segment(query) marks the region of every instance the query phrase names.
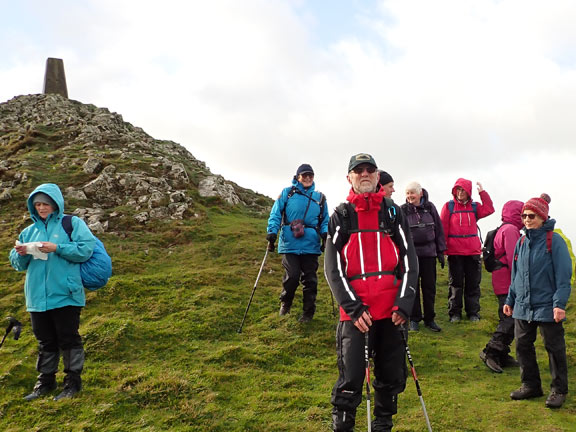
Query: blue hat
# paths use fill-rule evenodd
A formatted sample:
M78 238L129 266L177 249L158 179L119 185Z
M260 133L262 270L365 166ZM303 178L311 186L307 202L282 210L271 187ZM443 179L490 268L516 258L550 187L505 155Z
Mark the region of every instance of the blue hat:
M296 176L299 176L300 174L309 173L314 174L314 172L310 164L303 164L299 166L296 173Z

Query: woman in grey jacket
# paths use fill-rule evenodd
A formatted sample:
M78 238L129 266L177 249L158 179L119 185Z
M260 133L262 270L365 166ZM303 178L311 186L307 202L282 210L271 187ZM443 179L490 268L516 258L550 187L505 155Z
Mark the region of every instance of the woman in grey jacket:
M548 217L549 196L544 194L540 197L531 199L524 204L521 215L527 234L519 239L515 249L510 290L502 311L515 319L516 354L521 367L522 386L509 396L515 400L529 399L543 395L541 382L534 344L539 327L549 359L549 363L552 380L546 406L550 408L560 408L565 401L568 390L567 363L563 323L566 317L566 306L571 290L570 281L572 273L571 259L565 242L560 235L553 232L555 220Z

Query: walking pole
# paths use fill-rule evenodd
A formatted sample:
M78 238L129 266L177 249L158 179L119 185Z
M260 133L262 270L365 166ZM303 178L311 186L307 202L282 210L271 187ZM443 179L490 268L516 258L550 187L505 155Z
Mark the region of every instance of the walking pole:
M370 374L369 351L369 330L365 334L365 364L366 386L367 412L367 428L368 432L372 432L371 423L371 405L370 382Z
M268 252L268 248L267 248L256 279L250 298L247 306L241 323L239 328L238 328L237 332L240 333L242 332L242 328L248 313L257 285L267 258Z
M423 397L417 376L414 365L412 357L407 343L404 326L402 324L399 329L404 343L407 356L409 363L411 367L411 371L415 384L417 391L422 407L428 429L429 432L432 432L432 428L430 422L427 412Z
M336 317L336 311L335 307L334 298L333 294L330 288L329 288L331 296L332 304L332 309L333 317Z

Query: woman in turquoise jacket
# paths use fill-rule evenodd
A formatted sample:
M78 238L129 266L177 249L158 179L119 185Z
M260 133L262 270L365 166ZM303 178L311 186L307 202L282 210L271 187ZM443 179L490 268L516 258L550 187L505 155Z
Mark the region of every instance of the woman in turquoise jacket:
M57 389L56 376L61 350L63 358L65 377L63 390L55 399L71 397L81 389L81 374L84 361L84 352L81 338L79 334L80 312L85 303L85 296L80 273L80 264L91 257L95 243L95 239L88 227L79 217L72 218L72 241L62 226L62 218L64 214L64 198L58 186L54 184L41 184L30 194L27 204L33 223L21 232L15 246L10 253L10 264L18 271L26 271L25 294L27 311L30 312L32 328L39 345L37 368L40 374L32 392L24 398L30 401Z
M281 304L280 315L286 315L290 311L296 290L301 280L303 287L303 314L299 321L304 322L310 321L314 317L317 291L317 280L318 256L322 253L327 234L328 224L328 213L326 201L323 194L315 190L313 167L307 164L303 164L298 168L293 180L292 186L284 189L274 204L269 217L267 230L268 250L273 251L278 231L280 236L278 248L278 253L283 254L282 262L285 269L285 275L283 281L283 288L280 298Z
M548 354L552 381L546 406L550 408L559 408L564 403L568 389L567 362L563 323L566 317L566 307L571 291L570 281L572 273L571 260L566 244L560 235L553 232L556 220L548 218L548 201L543 197L533 198L524 204L521 215L527 234L520 238L516 245L512 270L512 280L503 311L508 316L512 316L515 321L516 355L521 367L522 387L510 394L511 398L515 400L529 399L543 395L541 382L534 344L539 327Z

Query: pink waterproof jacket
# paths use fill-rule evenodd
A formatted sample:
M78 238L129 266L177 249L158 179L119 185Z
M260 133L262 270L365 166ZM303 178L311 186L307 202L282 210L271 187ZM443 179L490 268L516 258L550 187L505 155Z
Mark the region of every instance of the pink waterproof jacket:
M495 257L505 265L492 273L492 283L495 295L508 294L511 278L512 265L514 256L514 250L517 242L521 235L520 230L523 226L521 216L523 201L512 200L505 203L502 210L502 221L504 224L498 231L494 239L494 243Z
M488 216L494 212L493 204L489 194L485 191L480 192L480 196L481 202L476 202L476 215L473 209L472 202L472 181L460 178L455 183L452 189L452 194L454 197L454 209L452 215L449 209L449 201L444 205L441 211L441 220L443 225L447 248L445 252L446 255L477 255L481 254L481 242L478 236L477 225L477 220ZM466 203L459 202L456 198L456 191L457 187L462 187L468 194L469 198Z

